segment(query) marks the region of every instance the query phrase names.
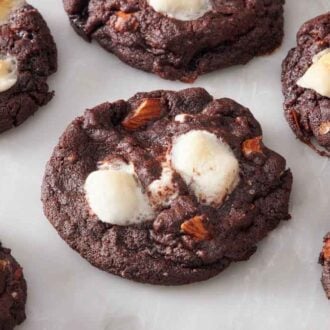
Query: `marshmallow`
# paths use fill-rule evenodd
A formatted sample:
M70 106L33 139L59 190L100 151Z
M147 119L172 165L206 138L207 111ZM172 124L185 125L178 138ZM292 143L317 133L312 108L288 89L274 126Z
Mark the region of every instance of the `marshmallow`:
M154 181L149 185L148 189L150 196L151 201L153 205L157 206L165 207L169 206L173 200L177 198L179 194L179 190L177 186L173 180L174 171L169 165L167 161L162 164L162 173L159 179Z
M313 63L310 67L301 78L297 81L297 85L304 88L311 89L323 96L330 98L330 48L329 48L319 53L313 57Z
M8 55L9 56L0 56L0 92L2 92L6 91L12 87L16 84L18 78L17 67L17 63L16 58L13 57Z
M212 5L210 0L148 0L149 5L156 11L166 15L173 18L180 20L185 21L195 20L203 16L207 12L212 10Z
M171 153L171 162L173 167L181 176L196 196L199 202L215 206L219 206L223 201L227 194L231 193L236 186L239 180L239 164L230 147L215 135L206 131L200 130L194 130L180 136L174 141Z
M183 114L180 114L176 115L174 119L175 121L176 122L181 123L185 123L186 121L190 116L190 115L182 113Z
M86 179L85 186L86 197L91 209L97 216L103 222L121 226L140 223L151 219L154 215L147 197L142 191L142 189L138 182L132 165L128 165L118 166L118 162L113 168L111 164L106 166L104 165L98 170L91 173Z
M0 25L7 24L11 13L21 7L25 4L25 0L1 0L0 3Z

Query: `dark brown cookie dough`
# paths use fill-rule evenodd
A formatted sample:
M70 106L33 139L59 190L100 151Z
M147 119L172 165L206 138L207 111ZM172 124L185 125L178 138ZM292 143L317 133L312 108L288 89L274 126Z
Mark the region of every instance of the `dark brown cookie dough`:
M9 55L15 57L17 61L18 73L17 82L9 89L0 93L0 132L4 131L19 125L35 112L42 106L48 103L53 96L54 92L49 92L49 88L47 84L47 77L57 70L57 53L56 46L45 21L37 10L28 4L26 4L11 13L9 20L6 24L0 25L0 55L5 56Z
M323 266L323 271L321 280L325 293L329 300L330 298L330 233L328 233L324 238L324 246L319 259L320 264Z
M25 306L27 294L27 290L26 283L23 276L22 268L10 254L10 250L2 247L0 242L0 330L12 330L17 325L21 324L25 319Z
M257 243L278 225L280 221L289 219L288 208L292 179L290 170L286 170L286 163L283 158L263 145L261 128L249 110L229 99L214 100L204 89L189 89L178 92L160 91L138 94L129 100L100 104L72 122L60 139L47 166L42 189L42 199L46 216L64 240L92 264L105 271L130 279L153 284L176 285L205 280L219 273L232 262L246 260L256 251ZM179 195L166 207L157 208L153 219L138 225L120 226L102 222L91 211L85 196L84 185L86 178L104 160L118 157L134 165L137 176L144 190L162 175L161 164L174 139L192 130L201 130L211 132L228 144L239 164L239 183L219 208L199 203L191 189L177 173L172 180L179 186ZM175 119L178 114L189 114L183 123Z
M312 64L313 56L330 47L330 11L328 13L317 17L307 22L302 26L297 35L297 47L292 49L284 61L282 67L282 79L283 91L285 99L284 106L285 115L287 120L295 134L299 139L323 155L330 156L330 130L325 129L325 125L330 125L330 99L319 94L311 89L303 88L297 85L297 81L301 78ZM321 150L319 146L323 147L326 150Z
M230 1L212 0L213 10L196 20L190 21L180 21L166 16L154 10L146 0L137 1L121 0L112 1L98 0L63 0L72 25L79 35L88 40L95 40L108 51L114 53L123 61L132 66L145 71L152 72L166 79L179 80L186 82L192 82L200 75L222 68L238 64L244 64L256 56L270 53L280 45L283 37L283 8L284 0L234 0Z

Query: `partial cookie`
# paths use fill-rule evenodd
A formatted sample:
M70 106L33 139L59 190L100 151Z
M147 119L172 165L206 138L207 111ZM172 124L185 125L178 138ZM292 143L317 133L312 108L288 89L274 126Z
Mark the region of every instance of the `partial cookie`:
M261 128L249 110L229 99L214 100L204 89L188 89L180 92L160 91L138 94L129 100L106 103L86 111L85 115L74 120L62 136L47 166L42 189L42 197L45 214L61 236L69 245L96 267L122 277L152 284L176 285L205 280L219 273L232 262L246 260L256 251L257 243L279 224L281 220L289 219L288 207L292 181L291 173L282 157L263 145Z
M293 131L299 139L310 146L322 155L330 157L330 12L326 13L309 21L302 26L297 35L297 47L291 50L282 65L282 79L283 91L285 99L284 106L285 115Z
M0 133L13 127L19 125L35 112L42 106L48 103L53 96L54 92L49 92L49 88L47 84L47 77L57 70L57 52L55 43L45 22L39 12L23 0L4 0L0 2L0 113Z
M21 267L11 255L10 250L2 247L0 242L0 329L7 330L14 329L15 326L21 324L25 319L25 308L27 293L27 289L26 284Z
M131 1L127 0L111 1L101 0L97 1L89 0L63 0L65 8L69 16L72 25L79 35L88 40L96 40L102 47L118 56L121 60L132 66L145 71L152 72L166 79L179 80L186 82L193 82L199 75L236 64L245 64L255 56L267 54L271 52L281 44L283 36L283 8L284 0L251 0L247 1L239 0L225 1L203 0L151 0Z
M320 255L319 261L320 263L323 267L322 279L321 280L324 290L329 300L330 298L330 233L328 233L324 238L324 246L322 251Z

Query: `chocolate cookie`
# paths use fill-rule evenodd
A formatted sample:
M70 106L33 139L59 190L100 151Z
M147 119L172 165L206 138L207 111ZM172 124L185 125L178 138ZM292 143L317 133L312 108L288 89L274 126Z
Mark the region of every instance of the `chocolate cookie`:
M323 270L322 277L321 281L327 297L330 299L330 233L328 233L324 238L324 246L319 259L320 264L323 266Z
M57 52L55 43L45 22L39 12L23 0L4 0L0 2L0 132L4 131L19 125L35 112L39 107L48 103L53 96L53 92L49 92L47 81L48 76L55 72L57 68Z
M280 45L283 37L283 8L284 0L233 0L229 1L217 0L149 0L133 1L127 0L111 1L101 0L97 1L89 0L63 0L65 8L69 16L72 26L86 40L96 40L102 47L118 56L124 62L139 69L155 73L165 79L178 80L185 82L193 82L199 75L236 64L245 64L255 56L267 54L271 52Z
M284 106L285 115L293 131L299 139L310 146L322 155L330 157L330 12L326 13L309 21L302 26L297 35L297 47L291 50L282 65L282 79L283 91L285 99Z
M0 242L0 330L9 330L14 329L15 326L21 324L25 319L25 307L27 292L26 283L24 279L21 267L11 255L10 250L2 247Z
M290 170L286 170L286 162L282 157L263 145L261 128L249 110L229 99L214 100L204 89L188 89L180 92L160 91L138 94L129 100L103 104L86 111L85 115L74 120L60 139L47 166L42 189L42 198L45 214L64 240L92 264L101 269L126 278L153 284L176 285L205 280L219 273L232 262L246 260L255 252L257 243L278 225L280 221L289 219L288 208L292 179Z

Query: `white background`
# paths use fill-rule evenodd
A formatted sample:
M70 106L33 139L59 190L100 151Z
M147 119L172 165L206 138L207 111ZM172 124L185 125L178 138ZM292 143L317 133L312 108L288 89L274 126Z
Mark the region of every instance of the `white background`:
M326 299L320 283L321 268L317 263L323 235L330 229L329 195L330 161L319 156L295 139L283 116L280 80L280 64L290 48L295 45L295 34L303 22L330 9L330 0L288 0L285 8L286 32L283 46L271 56L258 58L246 65L232 68L201 77L194 85L204 87L216 97L230 97L250 108L263 127L265 143L286 157L294 175L294 185L291 207L293 219L283 224L261 243L257 252L250 261L233 265L219 276L203 283L180 287L163 287L137 284L102 272L92 267L62 241L43 215L40 199L40 187L45 165L59 137L70 122L87 108L108 100L126 99L136 92L157 89L179 89L190 87L186 84L165 81L155 76L132 69L96 45L87 44L72 31L60 0L30 0L40 10L49 24L58 46L59 54L59 71L50 80L51 87L56 90L56 96L51 103L20 127L0 135L0 238L6 246L11 247L15 256L23 266L28 285L27 321L18 329L25 330L243 330L330 330L330 304Z

